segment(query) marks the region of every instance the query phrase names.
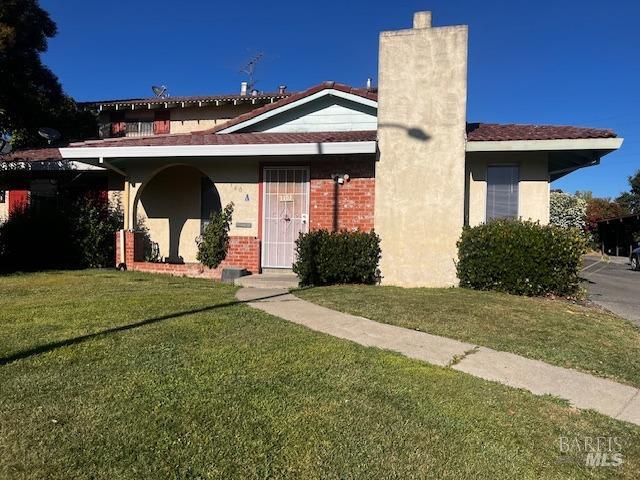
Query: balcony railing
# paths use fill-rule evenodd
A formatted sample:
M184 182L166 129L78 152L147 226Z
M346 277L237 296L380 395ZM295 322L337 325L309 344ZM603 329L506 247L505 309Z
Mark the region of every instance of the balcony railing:
M99 130L101 138L122 137L138 137L154 135L154 121L129 121L122 123L105 123L100 125Z
M125 122L125 137L136 137L154 135L154 122L150 121L144 122L141 121L137 122Z

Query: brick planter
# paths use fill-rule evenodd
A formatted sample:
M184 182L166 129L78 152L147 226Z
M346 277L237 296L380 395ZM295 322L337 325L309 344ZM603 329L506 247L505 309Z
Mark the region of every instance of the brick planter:
M144 238L141 233L129 231L117 231L115 237L116 246L115 251L115 263L116 267L124 264L128 270L200 278L220 279L223 268L229 267L244 268L253 273L260 273L260 241L257 237L241 236L230 237L230 243L227 257L217 269L210 269L199 263L183 263L145 262L143 258L143 244ZM121 245L124 238L124 259L121 255Z

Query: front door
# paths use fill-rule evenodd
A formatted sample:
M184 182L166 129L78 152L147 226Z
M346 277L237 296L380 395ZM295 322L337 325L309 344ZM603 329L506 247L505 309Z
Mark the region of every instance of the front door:
M300 233L306 233L308 229L309 195L309 167L265 167L263 174L264 181L262 263L262 268L291 268L295 260L295 242Z

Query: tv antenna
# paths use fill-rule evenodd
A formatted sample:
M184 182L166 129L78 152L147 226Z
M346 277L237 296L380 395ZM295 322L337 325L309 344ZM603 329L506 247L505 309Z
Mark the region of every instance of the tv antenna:
M54 142L61 138L60 132L55 129L48 127L42 127L37 130L39 135L47 140L49 145Z
M254 56L241 68L240 72L246 75L248 80L247 85L249 92L253 91L255 86L256 82L254 75L256 67L261 60L263 59L264 55L261 51Z
M159 98L165 98L169 97L169 95L167 91L167 87L163 85L159 86L155 85L151 87L151 88L155 96Z

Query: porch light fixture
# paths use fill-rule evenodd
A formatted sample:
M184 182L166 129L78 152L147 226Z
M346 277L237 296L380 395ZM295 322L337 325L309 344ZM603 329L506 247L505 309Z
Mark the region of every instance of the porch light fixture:
M347 173L341 174L335 173L331 175L331 178L340 185L343 185L344 183L349 181L350 177Z

